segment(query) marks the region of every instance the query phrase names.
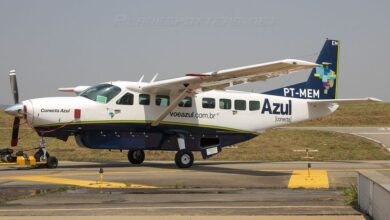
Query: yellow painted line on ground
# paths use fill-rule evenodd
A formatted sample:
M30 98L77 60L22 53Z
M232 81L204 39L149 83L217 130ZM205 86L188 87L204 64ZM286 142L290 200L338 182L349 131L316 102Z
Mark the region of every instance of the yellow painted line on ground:
M129 184L114 182L103 182L84 180L69 179L44 176L36 175L32 175L30 176L18 176L12 177L12 179L17 180L40 182L42 182L56 184L70 185L83 187L94 188L140 188L144 189L151 188L158 188L154 186L135 184Z
M153 173L169 173L188 172L192 172L192 170L150 170L144 171L140 170L138 171L108 171L103 174L107 175L126 174L134 174ZM81 172L63 173L59 173L47 175L45 176L78 176L93 175L97 175L97 171L95 172ZM70 171L65 171L68 172Z
M307 170L294 170L291 177L289 181L288 188L299 188L314 189L318 189L322 188L327 189L329 188L329 184L327 172L326 170L310 170L310 174Z

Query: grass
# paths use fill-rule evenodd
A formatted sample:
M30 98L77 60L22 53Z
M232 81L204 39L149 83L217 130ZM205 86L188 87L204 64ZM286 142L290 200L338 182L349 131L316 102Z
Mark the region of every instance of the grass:
M330 132L314 131L304 131L272 129L259 136L249 141L238 144L232 148L224 149L222 153L212 158L212 160L239 160L244 161L253 160L276 161L288 161L301 160L304 155L301 153L294 153L293 149L302 149L309 148L318 149L319 153L314 153L314 160L386 160L390 159L390 154L379 145L366 139L349 135ZM63 142L49 137L47 140L48 151L62 160L85 161L110 161L127 160L125 152L102 150L95 150L78 147L73 138L69 138L68 142ZM29 153L31 154L35 151L33 148L37 147L39 142L39 138L33 130L24 128L20 132L20 137L19 146L14 150L22 150L30 149ZM173 160L175 152L151 151L146 151L147 160ZM8 146L11 133L11 129L2 129L0 135L0 146ZM196 158L200 160L200 155L196 153Z
M390 103L366 103L364 104L342 104L336 112L328 116L319 119L313 120L308 121L297 124L293 124L292 126L354 126L362 126L366 127L373 126L386 126L390 127Z
M358 209L358 190L356 185L352 184L351 185L351 186L346 188L343 190L343 194L345 198L345 202L346 204L351 206L355 208L356 209Z
M238 144L230 148L225 148L222 153L210 159L213 160L235 160L246 161L251 160L274 161L289 161L302 160L304 154L292 152L296 149L301 149L310 148L319 150L319 153L313 153L314 159L319 161L328 160L390 160L390 153L384 150L380 145L366 139L346 134L321 131L306 131L275 129L270 129L263 134L249 141ZM337 126L341 125L348 126L390 126L390 104L365 104L363 105L345 105L341 106L339 111L330 116L317 120L310 121L298 124L298 126ZM126 152L99 150L95 150L78 147L75 142L74 138L70 137L67 143L51 138L47 138L48 148L49 152L62 160L85 161L110 161L127 160ZM33 148L38 147L39 138L33 130L22 124L20 132L20 136L19 146L15 150L30 150L29 153L36 152ZM12 117L0 112L0 144L1 148L8 146L10 141L12 121ZM146 151L146 160L173 160L176 152ZM198 161L201 158L199 154L194 155Z

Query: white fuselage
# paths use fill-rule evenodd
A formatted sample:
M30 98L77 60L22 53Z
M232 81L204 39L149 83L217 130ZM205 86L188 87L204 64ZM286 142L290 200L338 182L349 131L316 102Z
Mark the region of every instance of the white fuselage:
M177 107L166 116L162 121L162 123L191 125L198 126L218 127L251 132L260 132L268 128L275 127L320 117L331 113L337 109L337 104L317 104L319 105L308 104L307 99L301 99L235 91L223 91L214 90L195 94L192 96L192 103L191 107ZM104 103L93 101L81 96L71 97L59 97L43 98L27 100L23 102L27 109L27 121L33 127L39 127L60 125L64 124L104 122L108 123L137 121L152 122L168 107L156 105L156 94L149 94L150 98L149 105L141 105L138 91L128 89L126 82L113 82L112 84L121 88L121 92L108 102ZM120 105L116 102L127 93L133 94L133 105ZM215 104L215 108L205 108L204 103L205 98L209 100L214 98ZM230 110L228 106L222 107L221 99L225 100L230 100ZM75 111L79 111L80 115L78 117ZM175 97L170 97L171 102Z

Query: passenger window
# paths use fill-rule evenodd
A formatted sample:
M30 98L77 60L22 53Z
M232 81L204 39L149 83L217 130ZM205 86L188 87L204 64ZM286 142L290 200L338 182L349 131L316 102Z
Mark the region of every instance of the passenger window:
M260 102L258 101L249 101L249 110L252 111L256 111L260 109Z
M186 97L181 101L180 102L178 106L181 107L192 107L192 97Z
M146 94L140 94L139 97L139 104L142 105L149 105L150 103L150 95Z
M119 105L133 105L134 99L134 95L130 93L127 93L121 97L116 103Z
M219 105L220 109L231 109L231 100L229 99L220 99L219 101Z
M203 98L202 101L202 106L203 108L207 108L211 109L215 108L215 99L213 98Z
M156 104L158 106L169 106L170 102L170 97L166 95L156 95L155 105Z
M244 100L235 100L234 104L235 106L235 110L246 110L246 101Z

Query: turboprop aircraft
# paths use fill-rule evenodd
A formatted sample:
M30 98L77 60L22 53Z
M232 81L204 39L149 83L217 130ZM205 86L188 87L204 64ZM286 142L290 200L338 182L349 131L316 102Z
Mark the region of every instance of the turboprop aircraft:
M17 146L20 120L24 119L41 137L53 137L66 141L69 136L74 136L79 146L95 149L128 150L128 159L133 164L141 164L145 158L145 150L177 151L174 161L179 168L190 168L194 161L193 151L201 152L204 159L217 154L225 147L254 138L266 129L317 118L330 114L337 109L339 103L352 102L379 101L373 98L353 99L337 99L338 85L338 58L340 41L327 39L320 53L316 63L293 59L288 59L204 73L190 73L183 77L159 81L141 82L116 81L103 83L93 86L80 86L69 88L60 88L59 91L76 93L75 97L52 97L32 99L19 103L15 70L10 72L11 83L15 104L4 111L15 117L13 128L11 146ZM307 81L266 92L262 94L229 90L227 88L240 84L258 81L265 81L282 75L312 69Z

